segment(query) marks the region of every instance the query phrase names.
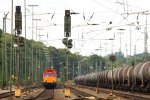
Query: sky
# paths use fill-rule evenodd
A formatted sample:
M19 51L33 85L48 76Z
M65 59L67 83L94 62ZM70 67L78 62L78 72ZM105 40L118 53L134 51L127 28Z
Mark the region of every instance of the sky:
M64 37L64 20L65 10L69 10L72 12L76 12L80 14L71 15L71 37L68 38L73 40L73 48L69 49L73 53L78 52L82 55L87 56L94 54L99 54L97 55L105 56L112 53L117 52L120 50L126 55L131 55L140 53L144 52L144 38L146 23L146 13L147 15L147 33L149 37L149 32L150 28L149 26L150 20L149 22L150 16L149 17L150 9L150 5L149 7L150 1L148 0L26 0L26 21L27 23L26 28L27 32L26 33L28 39L32 39L32 8L27 5L39 5L33 9L34 13L34 19L40 19L42 20L37 22L37 30L36 27L36 21L34 20L33 32L33 38L35 41L39 41L43 42L46 46L53 46L57 48L65 48L64 44L61 42ZM0 0L1 1L0 8L0 28L3 29L3 18L5 13L9 12L8 14L6 27L8 33L11 33L11 8L12 0L3 0L5 1ZM21 6L23 22L22 36L25 37L25 26L24 22L25 14L24 0L13 0L14 7L13 9L15 13L15 6ZM147 49L149 53L150 47L149 49L150 43L148 36L147 45ZM139 30L136 29L139 28Z

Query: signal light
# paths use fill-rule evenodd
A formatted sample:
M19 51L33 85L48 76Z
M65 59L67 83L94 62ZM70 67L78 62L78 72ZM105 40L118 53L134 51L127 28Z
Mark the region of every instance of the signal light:
M21 6L16 6L15 19L15 29L17 30L21 30L22 28L22 19Z
M24 46L24 39L25 38L21 37L19 39L19 46Z
M72 48L73 44L72 46L72 39L68 40L68 47L69 49Z
M14 38L14 43L18 45L18 41L19 43L19 46L24 46L24 38L22 37L14 36L13 40ZM19 37L19 41L18 40Z
M70 47L71 49L73 45L72 44L72 39L67 40L67 38L64 38L62 41L65 46L70 49Z
M67 40L68 42L67 38L63 38L62 43L63 41L63 43L67 48Z
M114 61L116 61L116 57L113 55L112 54L109 58L109 60Z
M20 13L21 11L21 6L16 6L16 13Z
M70 37L71 35L71 21L70 10L65 10L64 23L64 36L66 37Z
M65 16L68 17L70 16L70 10L65 10Z

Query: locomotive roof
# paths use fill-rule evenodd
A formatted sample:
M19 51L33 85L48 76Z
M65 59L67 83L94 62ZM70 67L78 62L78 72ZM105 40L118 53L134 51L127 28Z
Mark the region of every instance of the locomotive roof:
M46 70L45 69L44 73L56 73L56 70L50 69Z

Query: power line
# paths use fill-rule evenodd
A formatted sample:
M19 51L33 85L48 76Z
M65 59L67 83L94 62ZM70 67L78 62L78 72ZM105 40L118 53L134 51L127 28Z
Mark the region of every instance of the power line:
M105 1L110 2L115 4L124 5L126 4L124 4L119 2L115 2L110 0L102 0ZM143 9L147 10L147 9L134 6L127 3L126 6L134 8Z

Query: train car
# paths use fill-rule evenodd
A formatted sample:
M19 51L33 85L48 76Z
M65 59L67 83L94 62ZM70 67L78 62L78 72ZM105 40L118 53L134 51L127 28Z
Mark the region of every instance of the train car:
M136 64L138 65L133 66L129 65L127 66L123 66L118 68L114 68L113 71L113 78L112 75L112 70L97 72L99 73L93 73L85 75L75 77L75 84L80 85L92 86L97 86L103 88L111 88L112 86L112 82L113 80L114 89L124 90L131 91L129 90L136 91L150 92L150 61L147 61L147 62Z
M57 81L57 75L56 70L47 69L49 70L45 70L43 73L43 86L47 89L54 89L56 87Z

